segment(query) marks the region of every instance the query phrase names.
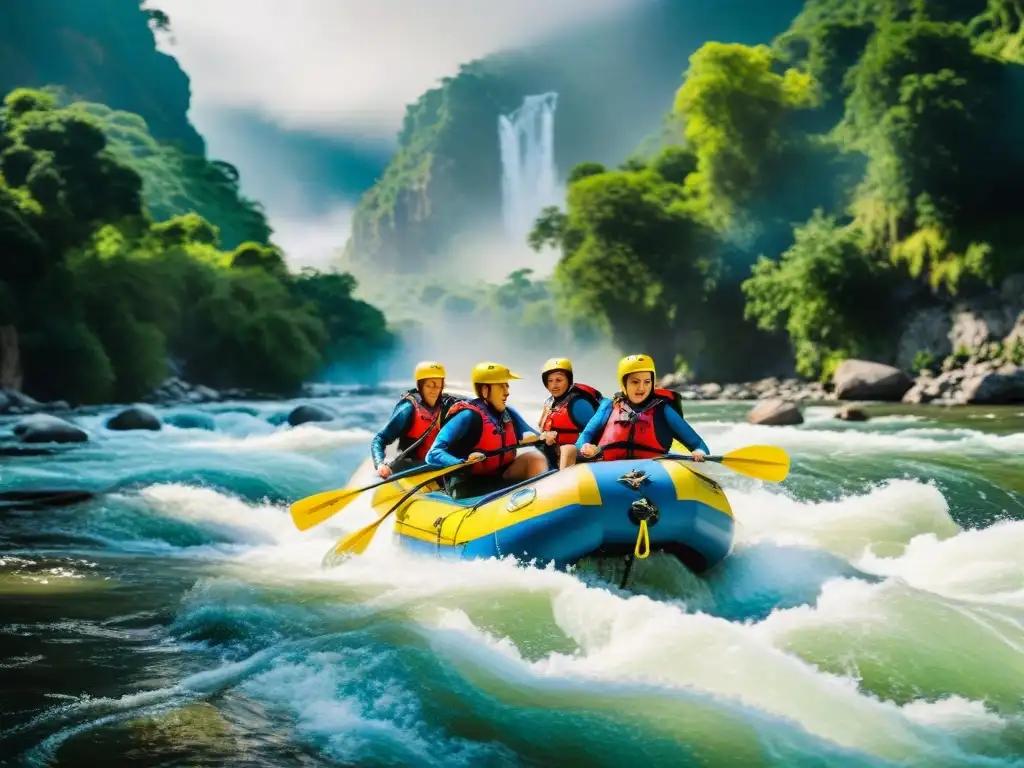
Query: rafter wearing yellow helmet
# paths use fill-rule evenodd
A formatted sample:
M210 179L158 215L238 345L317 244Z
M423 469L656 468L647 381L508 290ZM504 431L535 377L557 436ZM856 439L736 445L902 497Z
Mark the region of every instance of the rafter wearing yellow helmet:
M625 378L631 374L647 372L651 374L650 380L653 384L657 377L655 364L652 358L646 355L639 354L637 355L630 355L622 358L618 364L617 376L620 386L626 387Z
M618 378L623 389L610 400L603 401L597 412L584 429L576 444L580 454L589 459L612 461L624 459L649 458L670 452L673 440L677 440L688 448L696 461L702 461L710 451L702 438L684 419L680 393L656 387L656 367L652 357L642 354L624 356L618 363Z
M447 378L446 369L440 362L432 361L422 361L417 363L414 369L414 381L418 383L424 380L434 378L439 378L443 380Z
M543 455L534 451L528 451L518 455L515 449L504 451L500 450L521 443L525 435L537 435L516 410L507 406L511 381L523 378L503 364L487 361L476 364L471 373L471 381L477 395L476 399L455 404L442 422L441 430L426 457L427 464L438 467L448 467L468 461L474 462L472 466L447 477L446 488L453 497L463 498L485 494L544 472L548 465Z
M389 420L375 436L371 442L371 456L378 475L383 478L389 477L393 472L405 470L423 462L439 431L442 414L461 397L443 393L446 376L445 366L438 361L421 361L414 366L413 376L416 386L404 393L395 406ZM385 448L397 440L399 454L393 462L385 463Z
M541 379L550 396L544 405L539 423L545 445L543 449L551 468L564 469L575 464L577 453L575 443L581 431L594 415L602 397L600 392L589 385L575 382L572 361L567 358L556 357L546 361L541 370Z

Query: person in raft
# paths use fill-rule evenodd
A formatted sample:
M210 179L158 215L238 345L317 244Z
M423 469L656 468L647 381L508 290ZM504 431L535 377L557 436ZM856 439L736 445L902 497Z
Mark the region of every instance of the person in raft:
M389 420L371 441L371 456L377 475L382 478L387 478L397 471L402 471L423 463L438 434L442 417L447 410L462 398L443 393L447 371L441 363L433 361L423 361L416 365L414 371L415 387L402 395L395 407ZM399 456L390 463L385 463L385 449L397 440Z
M584 428L595 414L602 398L601 393L590 385L575 382L572 362L567 358L551 358L543 365L541 373L542 383L551 395L544 404L539 424L542 433L550 435L542 449L548 460L550 468L564 469L575 464L577 454L576 441Z
M432 447L426 456L426 464L444 468L468 461L473 465L445 477L446 490L454 499L485 495L519 481L541 474L547 470L547 462L543 454L533 451L519 454L513 449L487 456L484 454L523 442L547 439L551 435L540 435L528 425L520 414L506 405L509 394L509 381L522 378L503 365L492 362L481 362L472 370L471 379L477 398L458 402L448 411Z
M577 441L579 454L588 459L612 461L612 460L649 458L666 454L670 451L673 439L679 440L690 451L695 461L701 462L710 451L704 441L684 419L679 394L670 390L658 388L654 385L656 374L654 362L648 355L630 355L619 361L618 376L622 389L611 398L603 400L594 416L586 426Z

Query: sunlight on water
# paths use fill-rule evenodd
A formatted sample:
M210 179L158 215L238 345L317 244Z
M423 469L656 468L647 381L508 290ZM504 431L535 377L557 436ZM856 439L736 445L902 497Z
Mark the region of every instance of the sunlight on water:
M5 514L0 588L6 602L2 749L37 764L81 754L125 755L137 748L159 761L187 742L205 759L238 765L240 753L266 766L316 756L348 764L509 765L552 760L570 751L586 764L615 765L638 758L665 764L805 764L810 754L830 765L1019 765L1024 751L1024 558L1024 508L1013 492L996 493L984 474L985 462L1010 460L1024 448L1022 436L934 426L918 415L888 417L853 429L812 408L802 427L764 428L739 423L727 407L694 405L690 418L716 453L759 442L790 450L794 471L781 487L764 486L715 467L709 470L725 485L739 521L735 551L720 569L699 579L663 555L636 565L628 592L598 566L571 574L504 561L449 562L404 554L383 527L366 554L325 570L319 562L339 537L375 519L364 496L329 522L303 533L293 528L286 501L334 487L373 481L365 459L371 429L391 408L389 397L356 400L358 416L336 424L265 429L265 416L288 408L276 403L240 420L217 414L217 429L168 429L152 435L106 433L93 421L94 442L67 454L6 464L11 484L119 486L91 502L66 508ZM930 457L961 457L951 468Z

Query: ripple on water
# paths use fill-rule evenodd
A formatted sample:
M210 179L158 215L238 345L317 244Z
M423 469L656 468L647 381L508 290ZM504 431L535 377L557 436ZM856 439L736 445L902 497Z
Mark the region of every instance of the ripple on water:
M833 421L830 409L811 409L801 428L763 428L736 422L746 408L696 404L688 413L716 452L754 443L780 444L793 455L794 471L783 487L764 487L713 468L726 485L740 522L735 551L721 569L699 580L667 558L654 557L635 568L630 592L597 565L571 575L498 561L454 563L403 555L382 535L365 555L329 571L319 569L320 555L343 533L373 519L373 511L357 503L331 523L300 534L287 517L286 500L340 485L365 458L369 430L391 410L392 399L362 397L356 418L293 429L272 424L291 404L239 404L233 412L207 408L215 428L171 429L144 436L109 433L94 419L95 444L57 456L19 459L4 465L5 483L71 482L116 490L81 506L0 517L6 550L0 562L0 589L5 597L3 670L15 683L0 699L11 718L0 734L0 748L43 762L75 755L155 762L168 759L275 765L328 760L349 764L482 765L548 764L570 753L589 765L616 765L640 759L657 764L899 765L1015 765L1024 751L1019 657L1024 647L1024 516L1017 493L993 467L1009 467L1024 446L1020 436L944 425L929 412L889 415L856 427Z

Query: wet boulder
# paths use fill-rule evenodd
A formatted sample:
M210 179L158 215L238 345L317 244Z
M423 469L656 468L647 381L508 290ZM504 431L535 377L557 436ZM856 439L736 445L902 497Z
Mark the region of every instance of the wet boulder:
M47 414L40 413L28 416L20 420L13 428L13 433L23 443L77 443L89 441L88 434L78 426L64 419Z
M868 421L870 417L863 407L856 404L846 404L839 408L834 415L834 418L841 420L855 422L861 422Z
M292 426L297 426L305 423L333 421L338 415L323 406L310 404L303 404L292 410L288 416L287 423Z
M892 366L870 361L850 359L843 362L838 366L833 376L834 389L836 398L840 400L859 400L897 402L912 388L913 382L905 372Z
M158 415L150 408L135 405L125 409L114 416L106 422L107 429L118 431L126 431L139 430L158 431L163 427Z
M804 420L800 408L796 403L776 398L760 400L748 413L746 419L748 423L770 426L792 426L801 424Z
M44 404L40 403L33 398L15 389L10 389L0 388L0 413L24 414L38 412L44 410Z
M1004 405L1024 402L1024 367L1007 364L996 370L987 371L965 378L961 388L961 400L966 404Z

